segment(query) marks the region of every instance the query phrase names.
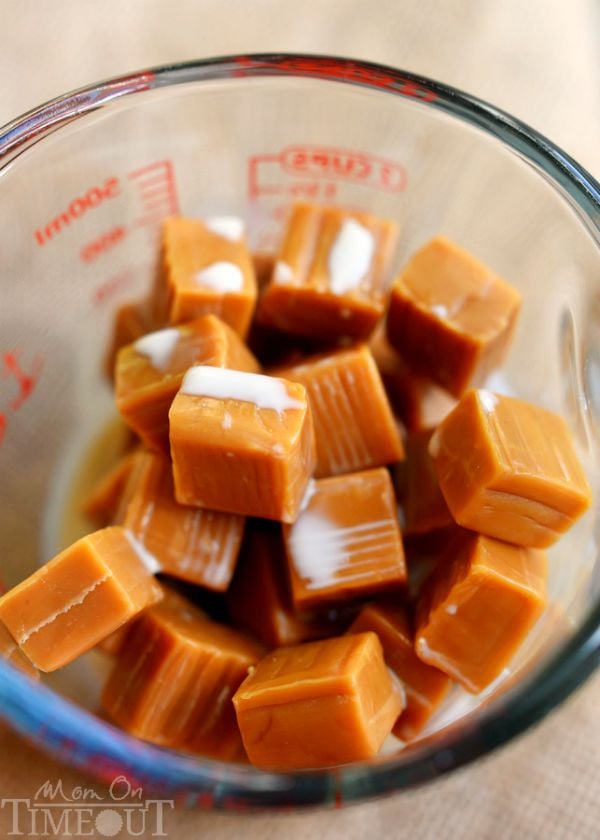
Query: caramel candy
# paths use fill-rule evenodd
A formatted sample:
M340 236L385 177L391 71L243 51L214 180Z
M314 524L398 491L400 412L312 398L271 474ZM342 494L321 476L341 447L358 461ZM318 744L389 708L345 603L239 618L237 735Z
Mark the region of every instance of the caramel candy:
M421 660L445 672L470 692L478 693L496 679L509 662L530 629L543 611L546 601L547 562L545 552L513 545L480 535L463 532L454 543L428 583L417 609L415 650Z
M239 757L243 751L231 698L251 667L262 657L262 648L244 635L208 619L187 600L173 593L160 604L145 612L135 623L103 693L102 706L111 719L133 735L158 744L183 749L226 760Z
M258 362L229 326L214 315L207 315L185 325L165 329L145 336L120 351L117 359L115 396L117 408L126 422L151 447L168 452L168 411L187 370L195 364L254 371L259 371Z
M188 371L170 410L170 435L176 498L179 503L246 515L291 522L295 521L315 463L314 430L306 391L302 385L263 375L198 366Z
M248 347L265 368L272 368L276 366L295 364L310 355L316 352L314 347L310 346L305 340L264 325L254 320L247 340Z
M133 620L123 625L98 643L97 648L109 656L116 656L120 654L123 649L130 631L136 619Z
M408 431L418 430L438 425L456 403L445 391L424 377L417 376L410 370L401 356L392 348L387 339L383 328L378 328L370 342L369 346L383 382L391 406Z
M388 600L368 605L363 609L348 632L355 633L370 631L376 632L382 645L386 663L401 681L406 694L406 706L393 727L393 734L405 742L415 738L446 697L451 686L451 681L443 672L422 662L415 653L413 632L406 608Z
M402 441L373 358L366 344L352 348L314 357L298 365L277 369L278 375L304 385L309 395L314 420L317 451L316 477L324 477L397 462L403 458Z
M132 619L105 638L101 640L97 646L97 649L112 657L116 657L123 651L126 641L131 630L140 616L138 615ZM173 605L181 604L181 596L171 588L159 582L162 595L161 602L164 606L171 598Z
M444 497L455 520L464 527L520 545L542 547L552 545L591 505L591 491L584 472L575 452L568 427L563 418L542 408L514 398L497 395L485 390L472 391L466 394L432 437L429 449Z
M303 203L294 206L275 265L271 281L265 289L260 301L258 313L261 321L288 332L306 337L331 340L344 338L365 339L371 334L384 312L387 267L397 238L397 224L363 213Z
M79 540L42 567L0 599L0 618L25 654L38 669L49 672L69 663L144 609L162 598L161 589L152 576L154 571L153 560L122 527L110 527L91 534Z
M117 310L113 327L113 333L105 363L106 374L111 381L114 377L115 367L118 351L123 347L131 343L152 330L154 326L150 304L146 301L137 301L124 304Z
M275 254L264 252L255 252L252 256L253 265L258 289L261 290L268 284L271 279L275 263Z
M175 500L171 464L164 456L149 452L141 452L136 457L117 517L117 522L127 528L156 559L163 573L218 591L226 590L232 577L241 544L245 521L241 516L179 505Z
M231 615L235 623L249 630L269 648L295 644L329 635L333 632L332 622L320 616L296 612L293 608L285 574L286 558L279 527L271 523L255 521L249 528L232 584L228 592L228 603Z
M520 293L472 256L444 237L436 237L413 256L392 287L387 318L387 336L391 344L404 358L411 370L436 382L456 397L460 397L470 384L480 384L505 357L521 303Z
M406 569L393 489L389 472L384 468L316 481L295 524L283 528L288 562L292 596L295 607L304 609L325 603L348 600L401 586L406 580Z
M421 535L449 527L453 524L453 520L439 486L438 481L428 449L433 430L429 429L410 433L405 440L406 460L395 468L396 488L398 492L398 500L402 506L404 515L403 532L405 536Z
M242 221L234 217L215 217L204 221L175 217L164 220L162 235L162 305L168 324L180 324L202 315L216 314L243 338L247 333L257 300L257 287L252 258L245 240Z
M427 581L445 554L449 545L463 529L453 523L450 527L412 536L404 536L404 546L408 577L406 596L409 603L413 603L417 601Z
M123 491L129 477L136 455L135 451L130 451L121 457L100 479L94 486L82 504L82 513L100 526L105 526L114 522Z
M34 679L39 679L39 673L34 666L18 647L13 638L3 624L0 624L0 658L5 660Z
M381 646L376 634L368 632L278 649L263 658L238 689L233 700L244 745L251 763L260 768L272 770L287 770L317 768L371 758L379 750L402 709L401 692L391 679L384 662Z

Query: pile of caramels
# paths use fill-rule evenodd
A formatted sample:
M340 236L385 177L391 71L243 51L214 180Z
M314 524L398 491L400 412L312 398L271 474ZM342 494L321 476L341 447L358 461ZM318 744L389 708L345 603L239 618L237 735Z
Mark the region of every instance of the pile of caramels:
M324 767L375 756L390 732L405 742L415 739L455 683L477 694L497 679L546 605L547 548L590 506L590 490L563 419L539 406L477 388L505 358L521 304L519 292L444 236L423 244L391 283L387 282L398 229L394 222L363 213L302 203L293 207L276 257L251 256L239 218L167 219L163 225L160 273L149 300L121 308L115 327L115 405L134 435L132 445L85 501L86 513L102 527L72 545L0 599L0 651L27 671L54 671L98 644L115 662L102 698L103 713L128 732L160 745L273 770ZM203 608L209 591L223 594L219 621ZM423 540L430 561L424 573Z

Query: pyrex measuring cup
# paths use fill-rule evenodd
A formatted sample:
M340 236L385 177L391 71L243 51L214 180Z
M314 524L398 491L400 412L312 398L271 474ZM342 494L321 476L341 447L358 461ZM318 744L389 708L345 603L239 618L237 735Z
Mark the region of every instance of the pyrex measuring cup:
M508 366L492 385L564 413L568 419L595 488L598 482L600 307L600 193L597 184L558 149L510 117L451 89L392 69L339 59L292 56L243 56L165 68L107 82L61 98L6 127L0 136L0 554L5 585L13 585L63 546L65 510L83 457L114 409L102 365L116 308L148 290L155 264L158 224L167 215L239 214L247 220L252 245L261 251L275 247L283 212L294 197L334 202L396 218L403 228L397 265L422 242L440 231L454 238L523 290L525 305ZM536 721L586 677L600 657L600 580L596 508L551 551L550 606L503 679L483 697L472 698L457 690L419 742L362 764L331 771L277 774L185 756L136 741L95 717L100 654L91 654L39 686L0 661L0 714L17 730L45 749L108 780L125 771L149 789L185 794L189 803L226 807L337 802L385 793L429 779L496 746Z

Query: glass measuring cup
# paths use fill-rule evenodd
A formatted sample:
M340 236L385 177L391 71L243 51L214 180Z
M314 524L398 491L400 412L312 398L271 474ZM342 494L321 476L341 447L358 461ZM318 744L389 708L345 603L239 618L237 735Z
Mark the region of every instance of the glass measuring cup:
M392 69L341 59L279 55L234 57L159 69L104 83L57 100L23 117L0 132L0 221L3 234L0 291L0 547L5 585L13 585L61 548L74 515L70 500L89 446L105 428L113 407L102 364L116 308L148 290L155 266L157 226L165 215L239 214L246 218L254 249L274 248L286 206L294 197L330 201L397 218L403 228L397 264L426 239L440 231L456 239L524 291L525 306L507 367L492 385L562 412L568 419L597 494L598 477L600 229L600 192L597 184L571 160L532 131L485 104L440 85ZM93 653L38 686L0 660L0 716L42 748L109 781L124 771L149 790L181 795L187 803L223 808L336 803L386 793L430 779L491 749L535 722L588 675L600 657L600 585L596 507L551 553L550 607L501 681L482 698L456 691L419 741L359 765L327 771L276 774L185 756L134 740L94 716L102 661ZM112 442L104 436L100 449L106 453Z

